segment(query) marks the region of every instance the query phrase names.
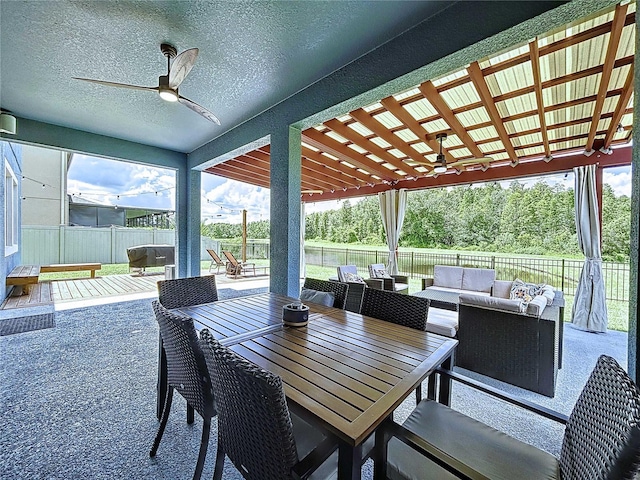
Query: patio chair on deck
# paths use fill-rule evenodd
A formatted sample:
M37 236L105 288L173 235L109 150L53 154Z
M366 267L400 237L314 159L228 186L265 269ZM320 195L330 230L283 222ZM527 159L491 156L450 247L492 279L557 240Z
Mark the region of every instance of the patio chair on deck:
M411 479L422 478L554 479L571 480L598 479L634 479L640 463L640 391L626 373L613 358L602 354L568 418L555 412L514 398L502 392L452 372L441 370L441 374L547 418L566 424L562 446L559 458L513 438L446 406L431 400L423 400L401 426L388 421L377 431L376 446L380 446L375 478Z
M166 353L168 386L166 393L161 422L150 453L151 458L155 456L164 432L170 412L174 390L181 394L189 405L203 417L203 428L198 459L193 477L194 480L200 479L207 451L212 417L216 414L211 380L204 356L199 344L193 321L190 317L181 316L168 311L157 301L153 301L153 307Z
M220 268L225 266L225 263L223 261L216 252L215 250L210 249L206 249L212 260L211 261L209 268L209 272L211 273L211 271L215 262L215 264L217 268L216 274L217 274L221 273L219 272Z
M212 379L214 383L218 408L218 438L214 480L222 479L225 454L244 478L253 480L305 478L315 471L314 478L330 478L337 471L337 439L329 434L325 435L289 411L281 378L261 368L238 355L215 340L208 330L204 329L200 335L200 344L211 372L216 372Z
M222 253L224 254L227 260L226 269L226 276L233 276L233 278L237 278L239 275L243 275L246 270L253 270L253 275L256 276L255 263L243 262L239 262L230 251L223 251Z

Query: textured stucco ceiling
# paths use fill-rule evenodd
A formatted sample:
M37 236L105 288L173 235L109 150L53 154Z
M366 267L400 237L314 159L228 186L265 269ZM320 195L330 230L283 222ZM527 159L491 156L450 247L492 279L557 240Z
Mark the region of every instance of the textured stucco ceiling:
M394 37L445 7L452 2L384 1L267 1L263 2L159 1L103 1L83 2L61 1L2 1L0 5L0 106L21 117L182 152L189 152L260 113ZM195 47L201 49L196 65L180 88L180 93L210 110L220 118L223 126L216 126L182 105L164 102L153 92L113 88L72 80L73 76L156 87L159 75L166 74L166 61L158 48L162 42L173 43L179 51Z

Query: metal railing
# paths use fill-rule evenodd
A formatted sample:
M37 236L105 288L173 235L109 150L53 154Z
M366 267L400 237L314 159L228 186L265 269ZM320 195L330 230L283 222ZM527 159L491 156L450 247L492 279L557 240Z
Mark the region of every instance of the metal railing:
M420 278L433 276L434 265L450 265L468 267L496 269L496 279L512 280L516 278L532 283L545 283L560 289L567 295L574 296L584 261L572 259L557 259L538 257L493 256L477 254L453 254L410 252L399 252L398 257L399 272L413 278ZM305 257L307 265L314 265L324 267L334 267L351 264L366 272L369 264L376 263L387 263L388 253L382 250L361 250L305 246ZM629 302L629 264L603 262L602 266L607 300Z

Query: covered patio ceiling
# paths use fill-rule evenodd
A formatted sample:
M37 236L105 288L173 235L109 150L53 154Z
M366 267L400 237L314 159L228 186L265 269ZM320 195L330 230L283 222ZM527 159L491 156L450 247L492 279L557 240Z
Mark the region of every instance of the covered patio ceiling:
M635 3L625 4L533 39L528 43L480 60L440 78L428 79L412 88L302 131L302 201L319 201L368 195L393 188L422 188L521 177L569 170L576 166L597 162L603 167L630 164L633 95L635 28ZM270 149L267 145L205 169L209 173L266 188L270 186ZM440 175L433 171L440 146L438 136L445 133L442 148L448 170Z

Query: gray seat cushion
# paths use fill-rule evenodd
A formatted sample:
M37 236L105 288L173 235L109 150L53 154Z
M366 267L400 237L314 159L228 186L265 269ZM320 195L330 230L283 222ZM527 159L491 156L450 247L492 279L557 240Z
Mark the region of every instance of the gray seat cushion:
M426 331L442 335L453 338L457 335L458 325L458 312L430 307L429 309L426 327Z
M488 426L436 402L423 400L405 422L404 426L444 452L452 455L470 468L491 479L520 480L559 479L558 461L555 457L530 445L524 443ZM391 438L388 450L388 477L393 480L408 479L443 479L456 478L395 438Z

